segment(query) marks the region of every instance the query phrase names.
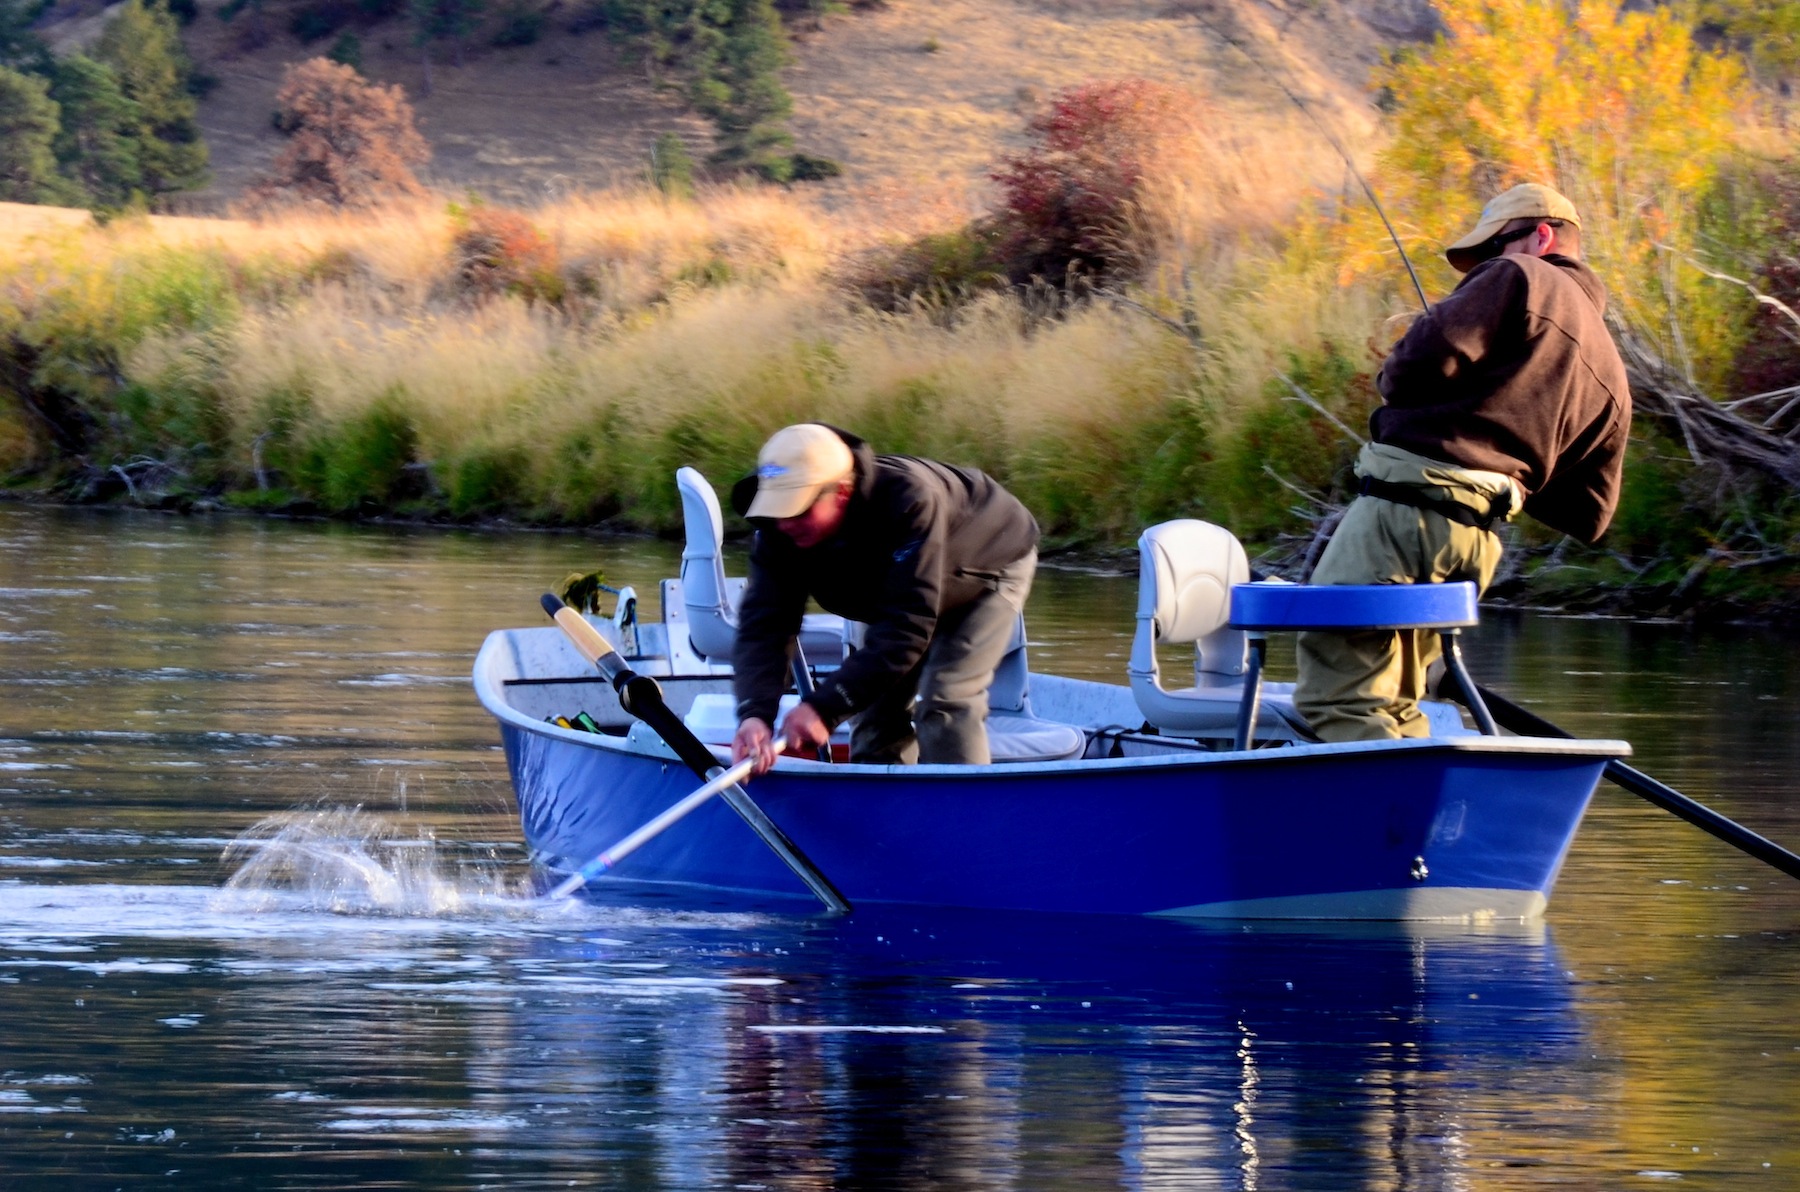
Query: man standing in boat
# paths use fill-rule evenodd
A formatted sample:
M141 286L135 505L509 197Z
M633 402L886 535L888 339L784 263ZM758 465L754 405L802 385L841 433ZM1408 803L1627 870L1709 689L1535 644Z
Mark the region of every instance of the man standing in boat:
M851 760L874 763L988 763L990 757L986 733L987 693L1031 588L1039 529L1022 503L982 472L912 457L876 455L861 438L818 422L784 427L762 447L756 473L734 489L733 503L756 527L747 588L740 604L734 662L739 725L733 744L734 759L755 757L759 774L775 763L773 726L788 674L790 651L810 596L825 610L868 626L861 645L788 714L781 732L791 750L808 752L826 743L834 726L858 713L851 737Z
M1333 535L1310 580L1317 585L1472 581L1485 592L1503 551L1496 527L1521 511L1590 545L1605 532L1617 504L1632 411L1625 369L1604 322L1606 294L1600 279L1581 261L1580 219L1572 202L1548 186L1525 183L1489 201L1473 231L1447 248L1449 263L1466 276L1453 292L1412 325L1384 362L1376 383L1385 404L1371 415L1371 442L1355 464L1361 490ZM1434 631L1299 634L1295 704L1322 739L1337 742L1430 735L1418 703L1441 646Z

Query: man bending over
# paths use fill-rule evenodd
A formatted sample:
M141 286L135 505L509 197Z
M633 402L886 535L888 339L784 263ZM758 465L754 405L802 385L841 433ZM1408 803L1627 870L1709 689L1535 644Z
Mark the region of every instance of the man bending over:
M810 596L825 610L867 625L863 643L782 722L788 749L808 752L826 743L833 727L855 714L850 759L870 763L989 763L986 729L987 693L1030 589L1036 567L1037 524L1019 501L982 472L907 456L877 456L860 438L824 424L806 423L784 428L763 445L756 474L733 490L734 503L757 528L739 620L734 660L739 726L733 744L734 761L753 756L758 775L775 763L773 724L787 680L789 653Z

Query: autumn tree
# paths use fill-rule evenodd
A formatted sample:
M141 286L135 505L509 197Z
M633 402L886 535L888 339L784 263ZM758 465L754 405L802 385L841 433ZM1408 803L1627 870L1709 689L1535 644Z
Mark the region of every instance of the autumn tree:
M1609 0L1566 5L1560 0L1440 0L1437 7L1446 28L1433 46L1394 58L1378 75L1395 122L1392 146L1380 156L1374 179L1430 288L1445 293L1457 280L1442 259L1442 246L1464 232L1488 197L1521 181L1549 182L1571 198L1583 214L1585 254L1609 285L1615 310L1655 341L1681 337L1680 350L1721 358L1728 353L1726 295L1685 266L1670 267L1696 248L1707 199L1732 153L1751 98L1742 68L1732 57L1702 49L1681 13L1663 6L1635 12ZM1365 209L1350 214L1347 274L1403 276L1379 225Z
M1788 81L1800 73L1800 3L1795 0L1700 0L1697 11L1701 20L1740 48L1749 62L1766 79Z
M127 0L108 24L95 47L93 58L109 67L117 77L120 92L137 106L136 137L143 189L153 196L197 188L207 181L208 153L195 118L196 102L189 88L191 67L181 43L176 20L160 0Z
M389 199L425 193L413 170L429 160L429 148L416 129L413 112L400 87L367 83L351 68L324 58L315 58L289 68L277 97L276 127L288 138L271 174L256 191L265 201L283 198L324 203L336 207L364 207Z

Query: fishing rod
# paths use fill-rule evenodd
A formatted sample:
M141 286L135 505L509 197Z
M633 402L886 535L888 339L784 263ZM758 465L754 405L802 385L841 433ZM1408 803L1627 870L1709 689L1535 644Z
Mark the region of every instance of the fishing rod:
M1342 142L1305 99L1266 63L1255 55L1240 41L1213 23L1197 10L1192 15L1210 33L1238 51L1287 97L1308 119L1338 154L1368 199L1395 246L1425 313L1429 313L1430 306L1417 273L1395 229L1372 187Z

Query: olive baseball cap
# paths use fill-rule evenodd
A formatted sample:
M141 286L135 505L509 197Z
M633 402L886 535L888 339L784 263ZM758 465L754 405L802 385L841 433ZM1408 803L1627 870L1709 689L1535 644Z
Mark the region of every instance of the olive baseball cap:
M1476 226L1471 232L1447 247L1446 254L1450 264L1459 272L1465 272L1496 253L1489 243L1510 221L1531 218L1558 220L1581 228L1580 218L1572 202L1551 187L1536 183L1526 183L1514 187L1494 197L1482 211Z
M784 519L798 516L806 511L828 486L836 484L854 471L854 456L845 441L827 426L817 423L803 423L781 429L764 444L758 456L756 493L744 515L747 519Z

